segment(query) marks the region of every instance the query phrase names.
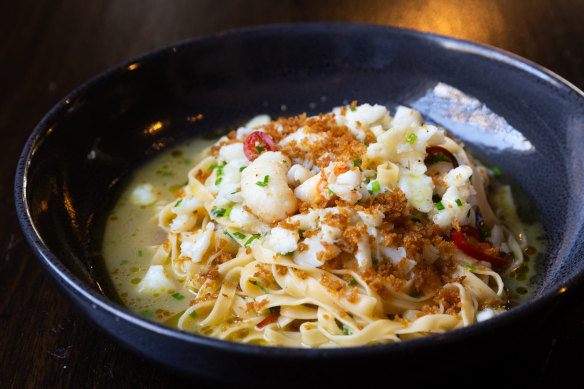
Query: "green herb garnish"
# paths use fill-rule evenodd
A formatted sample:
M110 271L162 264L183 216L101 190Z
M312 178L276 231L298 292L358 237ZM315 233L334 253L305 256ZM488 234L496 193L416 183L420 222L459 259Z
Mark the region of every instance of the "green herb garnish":
M500 169L499 168L495 166L496 167L492 167L491 170L495 176L500 176L502 174Z
M455 201L456 203L459 207L462 206L462 203L460 199L456 199Z
M262 148L264 147L259 146L255 146L255 148L259 155L264 149Z
M217 167L217 165L213 164L211 164L208 169L208 171L211 171Z
M342 330L344 335L353 335L353 333L350 328L349 328L345 326L343 326Z
M443 202L437 202L435 205L438 211L439 210L444 210L445 208L443 204L441 203Z
M269 294L268 288L267 290L259 281L255 280L250 280L251 283L259 287L265 294Z
M292 252L288 252L282 255L286 256L293 256L295 252L296 251L290 251Z
M140 258L143 254L142 250L138 250L137 255L138 253L138 255Z
M222 180L222 177L220 177L215 180L215 184L216 186L220 184Z
M447 157L443 154L439 152L437 152L433 154L426 160L426 165L430 165L434 164L438 162L446 162L450 163L453 161Z
M362 163L362 160L360 159L355 159L354 158L353 163L355 167L360 167Z
M240 167L239 171L241 172L248 166L243 166L241 167Z
M246 235L240 232L234 232L233 235L240 239L245 239Z
M327 187L326 190L327 194L331 197L335 196L335 194L331 189Z
M192 318L196 318L198 314L197 314L196 310L194 310L190 312L189 315Z
M417 137L417 135L413 134L413 133L409 135L406 140L407 143L412 144L416 141Z
M475 272L478 270L474 267L469 265L463 265L463 267L471 271L471 272Z
M357 281L354 279L353 279L349 281L349 285L353 286L357 284Z
M269 175L266 175L264 178L263 182L260 181L256 182L256 185L263 187L266 187L268 185L269 179Z
M379 181L373 181L371 187L373 189L371 189L373 193L381 191L380 190L380 185Z
M246 247L247 248L254 240L260 238L260 235L253 235L245 242L244 247Z
M173 175L173 173L169 171L166 171L165 173L164 171L162 175L165 176L169 177Z
M215 208L211 210L211 214L216 217L222 217L225 215L226 209L224 208Z
M177 300L181 300L185 298L185 296L179 293L175 293L171 295L171 296Z
M233 207L233 205L229 204L231 205L228 205L224 212L223 216L227 217L229 216L231 211Z
M144 310L140 312L140 315L146 318L150 318L154 316L154 313L152 311L148 310Z
M178 207L182 201L184 199L180 199L175 203L174 207Z

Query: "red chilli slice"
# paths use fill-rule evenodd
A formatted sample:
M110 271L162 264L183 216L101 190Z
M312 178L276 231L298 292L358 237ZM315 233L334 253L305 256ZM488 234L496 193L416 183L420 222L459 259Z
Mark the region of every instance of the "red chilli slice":
M266 150L271 151L275 151L276 147L273 140L270 135L260 131L255 131L249 134L244 143L244 153L248 159L248 160L252 161L256 159L262 151Z
M451 233L451 238L453 242L459 250L473 258L481 261L485 261L490 263L496 267L500 267L505 265L509 262L506 259L492 256L486 253L479 248L473 245L465 235L462 231L457 231L453 230Z
M447 157L452 162L453 168L457 168L459 165L457 160L451 152L444 148L440 146L431 146L427 148L426 147L426 151L427 155L424 160L425 163L429 163L428 162L432 155L437 154L435 153L440 153Z
M280 314L280 309L276 310L265 318L259 323L257 324L257 328L260 329L273 322L276 321Z

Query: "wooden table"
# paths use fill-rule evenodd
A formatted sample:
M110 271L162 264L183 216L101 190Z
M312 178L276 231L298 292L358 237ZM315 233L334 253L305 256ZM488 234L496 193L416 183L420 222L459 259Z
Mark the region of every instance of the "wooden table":
M227 29L260 24L306 21L345 21L390 25L427 31L489 44L516 53L550 69L584 90L584 1L506 0L429 1L417 0L375 1L212 1L103 0L99 1L57 0L3 1L0 48L0 136L4 145L0 153L0 332L0 388L47 387L109 387L194 385L188 381L121 348L94 328L65 301L42 270L23 238L16 217L13 202L13 182L16 162L24 143L35 125L50 108L80 83L115 64L149 50L185 39ZM584 343L584 307L579 298L579 289L563 304L541 334L546 349L532 355L524 350L506 350L531 361L532 371L517 371L532 385L560 387L581 372L579 359L570 358L570 353L579 352Z

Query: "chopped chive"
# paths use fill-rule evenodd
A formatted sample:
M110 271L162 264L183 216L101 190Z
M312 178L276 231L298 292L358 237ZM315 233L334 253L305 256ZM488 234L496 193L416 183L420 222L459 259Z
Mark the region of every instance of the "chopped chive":
M357 284L357 281L354 279L352 279L349 283L349 285L353 286Z
M441 203L443 202L439 202L435 204L438 211L439 210L444 210L445 208L443 204Z
M368 184L371 180L371 178L370 177L366 177L365 179L365 183Z
M245 242L244 247L246 247L247 248L254 240L260 238L260 235L253 235Z
M180 199L175 203L174 207L178 207L182 201L184 199Z
M412 144L416 141L417 137L417 135L413 134L413 133L409 135L406 140L407 143Z
M146 318L150 318L154 316L154 313L152 311L148 310L144 310L140 312L140 315Z
M352 112L355 112L356 110L356 108L354 107L349 107Z
M188 159L186 159L183 161L185 165L186 163L187 165L192 163L192 161Z
M120 265L124 265L128 263L128 260L122 260L120 263Z
M343 326L343 334L346 335L353 335L353 333L350 328L349 328L345 326Z
M438 162L442 162L442 161L451 163L452 161L447 157L443 154L439 152L438 152L431 155L426 162L427 165L431 165L436 163Z
M249 282L259 287L265 294L269 294L269 292L259 281L255 280L250 280Z
M259 155L263 150L264 150L262 146L255 146L255 148Z
M455 201L456 203L459 207L462 206L462 203L460 199L456 199Z
M290 251L292 252L288 252L282 255L286 256L290 256L294 255L295 251Z
M171 295L171 296L177 300L181 300L185 298L185 296L179 293L175 293Z
M241 167L240 167L239 171L241 172L248 166L243 166Z
M233 207L233 205L229 204L231 205L228 205L225 211L223 216L227 217L229 216L231 211Z
M142 250L138 250L138 253L137 253L140 258L143 254Z
M256 182L256 185L264 187L266 187L269 181L269 175L266 175L264 178L263 182L260 181Z
M169 171L166 171L165 173L164 171L162 175L165 176L169 177L173 175L173 173Z
M354 158L353 163L355 167L358 167L362 164L362 160L360 159L355 159Z
M225 215L226 209L222 208L213 208L215 209L211 210L211 214L216 217L222 217Z
M498 167L494 166L496 167L492 167L491 169L494 175L497 176L501 175L501 171Z
M379 181L373 181L371 187L372 192L379 192L380 190L380 185Z
M240 190L238 190L233 192L230 194L235 194L240 192Z
M469 265L463 265L464 268L466 268L472 272L476 272L478 270L474 267Z
M377 258L373 257L372 258L372 264L374 265L378 264L379 260Z
M220 184L222 180L222 177L220 177L216 179L215 184L216 186Z
M231 238L234 238L225 230L223 230L223 233L227 236Z
M188 185L188 181L186 181L183 183L183 187L184 186Z
M208 171L210 171L214 170L217 166L218 165L212 164L211 164L208 169Z
M233 235L240 239L245 239L246 235L241 233L242 232L234 232Z
M196 318L198 314L197 314L196 310L194 310L190 312L189 315L192 318Z
M331 197L335 196L335 194L331 189L327 187L326 190L327 194Z

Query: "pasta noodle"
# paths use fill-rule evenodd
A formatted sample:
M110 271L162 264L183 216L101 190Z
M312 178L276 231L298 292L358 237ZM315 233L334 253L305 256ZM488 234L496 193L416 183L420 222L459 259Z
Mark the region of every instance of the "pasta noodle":
M527 242L524 231L513 230L502 223L501 212L486 201L492 173L473 158L441 128L424 123L419 112L400 106L392 118L384 106L352 103L316 117L301 116L273 121L264 115L221 138L204 151L203 158L188 173L187 180L170 203L156 205L158 226L167 234L162 244L154 246L148 270L135 286L143 296L172 296L168 316L175 315L177 328L219 338L249 343L295 347L345 347L403 340L459 328L496 315L507 309L508 294L502 276L522 266ZM133 198L150 199L149 187L141 186Z

